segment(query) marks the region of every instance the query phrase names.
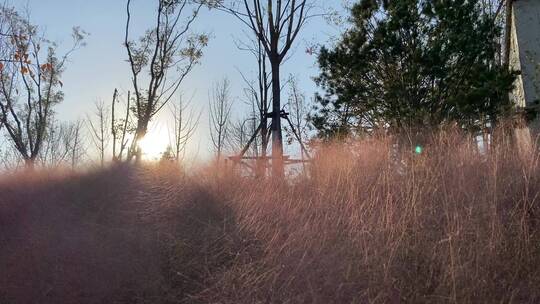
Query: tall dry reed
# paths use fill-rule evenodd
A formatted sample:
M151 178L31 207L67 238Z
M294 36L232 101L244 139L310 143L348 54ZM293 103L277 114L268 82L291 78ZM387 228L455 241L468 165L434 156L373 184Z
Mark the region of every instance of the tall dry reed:
M10 303L27 303L17 296L15 285L31 277L41 303L62 303L62 292L78 288L86 292L87 298L78 298L78 303L100 303L104 299L124 303L534 303L540 302L540 251L539 222L540 168L538 152L520 153L507 141L500 141L484 153L467 137L456 132L442 132L423 139L424 151L420 154L413 153L414 143L384 137L355 142L329 144L319 149L307 172L284 182L256 180L213 166L186 173L166 163L140 168L112 168L102 173L52 180L49 185L24 176L15 182L0 181L0 189L11 198L0 203L0 239L3 243L0 255L11 260L8 274L0 285L0 299L11 299ZM16 263L29 262L20 257L37 244L54 250L32 251L36 276L18 274L29 269ZM84 248L78 259L93 261L78 268L54 256L59 254L69 260L74 255L67 250L78 244ZM49 217L57 223L37 241L26 242L19 237L47 227ZM62 275L75 276L51 287L42 282ZM111 265L95 273L88 270L104 261ZM34 206L23 215L20 206ZM106 275L105 284L94 278ZM16 240L11 233L20 235Z

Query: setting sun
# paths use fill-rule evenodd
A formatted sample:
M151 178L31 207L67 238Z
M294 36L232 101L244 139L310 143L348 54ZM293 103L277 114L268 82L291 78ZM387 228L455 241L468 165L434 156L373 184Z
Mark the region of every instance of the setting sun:
M166 149L169 143L168 135L164 132L157 131L155 132L151 131L139 142L139 146L142 150L143 157L148 160L155 160L160 159L163 153Z

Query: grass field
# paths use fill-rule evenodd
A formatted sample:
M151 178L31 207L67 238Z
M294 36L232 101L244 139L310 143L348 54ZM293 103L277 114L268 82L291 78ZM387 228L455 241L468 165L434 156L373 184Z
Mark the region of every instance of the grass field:
M518 153L515 148L502 142L483 155L468 141L454 134L433 137L420 155L408 150L397 152L390 140L382 139L346 144L334 144L320 150L306 174L292 178L286 183L274 183L240 177L224 169L208 166L186 174L169 164L139 168L120 166L86 173L42 172L4 176L0 182L0 303L359 303L538 303L540 299L540 262L539 211L540 179L539 154Z

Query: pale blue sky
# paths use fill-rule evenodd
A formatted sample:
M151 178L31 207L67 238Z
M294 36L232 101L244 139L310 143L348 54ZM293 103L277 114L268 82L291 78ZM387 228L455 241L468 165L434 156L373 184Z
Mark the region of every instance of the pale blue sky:
M130 88L130 79L129 68L125 62L126 54L122 44L126 17L124 0L12 0L12 3L20 7L27 5L31 12L31 20L44 28L48 37L64 46L70 45L71 26L79 26L90 34L86 41L88 45L74 54L63 77L65 96L65 102L57 107L58 117L62 120L72 120L85 117L86 113L92 112L94 102L100 99L109 101L115 87L126 91ZM192 153L199 147L199 155L209 155L210 148L207 117L208 91L214 81L227 77L231 80L233 97L238 99L235 106L235 116L240 117L243 111L241 99L243 83L237 69L249 75L255 69L255 63L251 55L236 48L234 39L243 39L245 26L228 14L214 10L204 10L193 27L197 31L207 32L211 34L211 38L201 63L186 79L181 88L185 96L193 96L194 105L203 111L199 127L191 146ZM337 32L335 27L330 26L322 19L314 19L305 28L298 40L292 58L284 65L282 78L291 73L297 76L303 89L309 97L317 90L311 78L319 73L316 64L316 57L305 53L306 47L314 42L324 43ZM132 36L138 33L143 33L153 19L155 0L133 0L133 17ZM153 132L166 132L166 117L158 117L159 122ZM339 6L342 0L329 0L324 2L325 6Z

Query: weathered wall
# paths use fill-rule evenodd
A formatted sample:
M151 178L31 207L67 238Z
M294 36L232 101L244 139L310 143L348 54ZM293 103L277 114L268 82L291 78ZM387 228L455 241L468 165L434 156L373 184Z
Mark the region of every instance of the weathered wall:
M512 23L510 41L510 56L509 60L510 68L521 72L516 81L514 90L511 95L511 99L520 108L537 106L540 99L540 0L513 0ZM538 142L540 131L540 119L536 118L528 123L527 127L515 129L515 139L521 153L527 153L533 150L534 144Z
M511 46L511 55L510 62L511 68L521 71L521 75L516 84L516 89L513 95L514 100L518 106L531 106L540 100L540 0L514 0L513 6Z

